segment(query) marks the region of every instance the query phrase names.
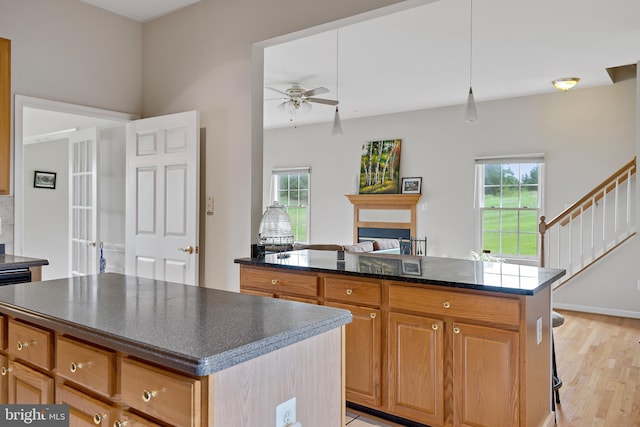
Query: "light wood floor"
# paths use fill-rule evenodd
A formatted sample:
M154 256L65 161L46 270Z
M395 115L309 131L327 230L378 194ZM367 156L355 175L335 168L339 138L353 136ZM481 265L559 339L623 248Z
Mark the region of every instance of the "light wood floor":
M563 383L560 393L561 404L557 407L557 425L561 427L586 426L621 427L640 426L640 320L557 310L565 317L565 324L554 329L558 374Z

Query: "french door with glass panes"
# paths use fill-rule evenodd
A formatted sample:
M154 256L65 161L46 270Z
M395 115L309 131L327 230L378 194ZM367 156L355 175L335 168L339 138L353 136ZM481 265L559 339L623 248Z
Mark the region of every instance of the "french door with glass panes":
M97 128L93 127L75 132L69 135L70 179L69 183L70 187L70 254L69 258L71 275L76 276L97 274L97 232L98 228L97 217Z

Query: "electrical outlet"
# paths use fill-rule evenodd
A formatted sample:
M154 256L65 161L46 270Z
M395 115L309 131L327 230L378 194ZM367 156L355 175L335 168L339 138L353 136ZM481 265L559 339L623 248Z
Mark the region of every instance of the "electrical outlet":
M276 406L276 422L275 427L288 427L294 425L296 422L296 398L294 397Z
M536 322L536 327L537 345L540 345L542 341L542 317L539 317Z

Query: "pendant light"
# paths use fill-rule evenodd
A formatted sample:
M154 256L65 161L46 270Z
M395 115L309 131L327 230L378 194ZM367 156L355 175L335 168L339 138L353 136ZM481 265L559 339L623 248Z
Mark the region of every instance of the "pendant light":
M343 133L342 129L341 122L338 105L336 105L335 111L332 131L332 135L342 135ZM339 102L338 91L338 74L339 69L338 64L339 49L338 42L339 39L338 34L338 29L336 29L336 98Z
M472 70L473 48L473 0L470 0L470 38L469 61L469 92L468 94L465 112L465 123L472 123L476 122L478 118L476 106L472 88Z

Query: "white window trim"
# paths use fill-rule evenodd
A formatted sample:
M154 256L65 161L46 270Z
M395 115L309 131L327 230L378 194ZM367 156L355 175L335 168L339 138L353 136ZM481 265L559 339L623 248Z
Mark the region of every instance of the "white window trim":
M481 251L483 239L482 220L482 216L483 210L480 205L479 201L484 189L484 171L482 166L486 164L513 163L539 163L538 177L539 199L538 217L543 214L544 210L545 188L545 156L541 153L533 154L511 155L480 157L474 159L475 163L475 171L474 198L473 205L476 212L475 219L475 243L476 251ZM526 263L539 262L540 252L540 246L538 243L536 256L498 255L508 261L514 261Z
M308 192L307 215L307 241L302 243L309 243L311 240L311 228L310 224L311 218L311 167L305 166L301 167L272 168L270 191L270 196L269 205L270 205L277 200L277 190L274 184L276 180L273 178L279 175L300 174L308 174L308 187L307 192Z

